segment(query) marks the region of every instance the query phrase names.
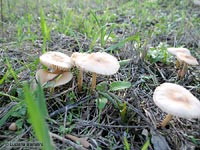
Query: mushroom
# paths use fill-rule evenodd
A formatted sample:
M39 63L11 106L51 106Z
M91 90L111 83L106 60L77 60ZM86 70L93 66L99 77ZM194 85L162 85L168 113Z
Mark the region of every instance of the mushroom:
M197 60L193 56L183 53L177 53L177 59L183 62L183 65L182 70L180 70L179 74L178 74L180 78L182 78L187 70L187 66L190 65L198 65L199 64Z
M179 85L171 83L164 83L162 84L156 88L153 94L153 99L156 105L163 111L167 113L168 113L165 119L162 121L161 126L161 127L165 127L170 120L172 119L172 115L188 119L196 118L200 118L200 101L189 91L183 87Z
M91 88L92 92L95 88L96 86L96 80L97 74L106 75L111 75L115 74L118 70L120 66L118 60L113 56L105 52L97 52L95 53L87 54L83 55L83 58L81 59L75 59L75 64L79 69L85 71L92 72L92 83ZM80 57L79 53L77 58L80 58L79 55Z
M186 54L191 55L190 50L189 50L186 48L181 48L183 47L177 48L171 47L173 48L167 48L167 51L173 55L177 56L177 53L182 53ZM181 64L182 63L181 60L177 59L176 62L176 67L178 68Z
M73 63L71 59L68 55L65 54L60 52L50 51L48 52L47 52L40 56L40 62L44 65L48 67L49 69L53 69L53 73L59 73L64 71L68 71L73 65Z
M64 54L64 53L52 51L50 51L40 56L40 62L44 65L48 67L48 69L54 69L50 71L47 71L43 69L38 70L36 73L36 80L41 82L40 83L44 86L46 83L50 83L54 85L52 86L55 87L68 83L72 78L72 73L67 71L73 66L73 63L70 57L69 56ZM34 84L33 89L35 86Z
M48 83L54 87L55 87L66 84L67 83L71 80L73 76L71 72L64 72L59 74L55 73L51 73L43 69L39 69L36 73L36 81L39 81L43 87L45 85Z
M81 63L86 61L88 60L87 57L89 54L87 53L82 53L76 52L72 54L71 57L73 64L79 69L78 78L78 91L81 91L82 90L83 78L83 69L80 67L79 62L81 65Z
M167 48L168 52L176 56L176 54L180 52L181 53L185 53L191 55L190 50L186 49L188 48L183 48L181 47L179 48Z
M16 131L17 129L17 124L14 122L12 122L9 127L8 129L11 131Z

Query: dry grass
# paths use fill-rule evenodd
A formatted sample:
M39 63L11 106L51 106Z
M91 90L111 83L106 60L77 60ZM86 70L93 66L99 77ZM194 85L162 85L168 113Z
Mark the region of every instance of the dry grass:
M97 83L106 81L107 85L113 81L129 81L133 84L130 88L108 94L114 95L113 99L126 103L127 107L127 114L125 123L121 120L119 108L115 108L110 100L101 113L99 118L99 111L94 100L100 96L98 90L91 95L89 89L91 74L87 73L84 74L84 90L80 94L77 89L77 80L75 75L70 83L61 87L55 88L53 92L48 89L44 89L49 114L56 111L64 106L68 106L68 111L57 114L47 121L51 132L64 137L66 133L79 137L87 138L90 145L89 149L128 149L125 146L125 139L127 139L131 149L141 149L147 140L150 139L149 150L169 149L169 147L174 150L185 149L200 149L200 124L198 119L190 119L174 118L164 130L156 127L166 114L159 109L153 102L152 97L154 89L160 84L166 82L177 83L187 88L198 98L200 98L200 66L190 67L185 77L180 80L177 77L177 72L174 62L165 63L160 60L152 63L150 59L139 59L140 52L144 53L151 47L155 47L161 43L166 43L167 46L179 46L183 45L192 50L192 54L200 61L199 41L200 41L198 24L199 25L199 7L188 2L188 7L177 0L173 3L177 14L171 14L168 6L170 2L164 1L164 3L158 2L157 9L148 6L150 12L154 12L155 16L151 14L144 22L145 16L137 9L133 12L131 6L125 10L117 8L112 2L110 11L118 16L113 21L116 25L120 25L113 30L116 38L115 44L119 42L127 37L138 34L141 39L139 43L135 41L126 42L123 47L115 49L111 52L120 60L131 59L131 61L121 67L118 73L110 77L98 76ZM4 116L13 105L20 103L15 98L23 99L23 94L22 90L23 82L28 81L30 84L34 79L35 71L41 67L38 61L41 51L43 42L36 17L36 24L30 27L37 37L33 41L23 39L21 43L16 42L19 37L16 37L17 33L14 27L14 23L7 21L8 14L5 14L4 38L0 44L0 82L5 76L6 72L8 72L4 82L0 83L1 99L0 119ZM58 51L69 54L78 51L88 51L93 40L77 28L75 27L72 34L64 34L54 30L51 31L51 39L47 44L47 51ZM33 132L29 122L28 123L26 113L21 116L14 112L0 129L1 148L5 148L6 141L26 141L35 140ZM54 143L58 149L74 149L72 145L68 142L59 140L59 138L55 138ZM22 120L21 128L15 132L8 130L9 125L18 120ZM94 46L93 51L99 51L104 50L114 44L107 42L103 48L98 41ZM91 7L87 7L85 11L92 8L100 15L103 13L105 4L100 5L97 10L95 2ZM164 18L170 15L179 15L185 13L185 20L179 20L175 17L169 18L165 20ZM128 7L132 2L123 2L124 7ZM49 12L50 17L46 19L51 22L53 18ZM138 23L133 22L133 18L140 21ZM87 12L82 18L87 19ZM55 10L58 19L60 14ZM137 18L140 14L136 13L141 13L142 18ZM70 7L75 8L74 2ZM163 14L156 16L158 12ZM76 74L75 68L73 73ZM173 18L177 20L169 20ZM144 6L141 3L140 7ZM81 5L84 9L86 7ZM76 102L82 102L81 104Z

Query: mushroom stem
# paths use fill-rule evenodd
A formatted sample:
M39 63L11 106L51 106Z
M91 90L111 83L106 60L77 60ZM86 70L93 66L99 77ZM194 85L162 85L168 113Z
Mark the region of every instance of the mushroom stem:
M78 91L80 92L82 90L83 78L83 70L81 69L79 69L78 78Z
M92 73L92 80L91 91L95 91L94 90L96 87L96 82L97 74L96 73Z
M181 79L182 78L183 78L185 74L185 73L187 70L187 62L186 64L184 61L183 66L182 70L181 70L179 75Z
M171 114L167 114L164 120L162 121L161 126L163 129L167 124L172 118L172 115Z
M176 63L176 68L179 68L180 64L179 60L177 58Z

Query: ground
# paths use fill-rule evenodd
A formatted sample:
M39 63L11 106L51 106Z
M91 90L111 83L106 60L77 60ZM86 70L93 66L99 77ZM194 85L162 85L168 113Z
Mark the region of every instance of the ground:
M77 68L72 69L74 77L68 84L54 88L44 88L44 95L49 116L45 120L53 138L53 142L56 149L114 149L136 150L140 149L159 150L200 149L200 137L199 120L174 117L165 128L158 128L159 123L167 114L157 107L153 101L153 93L156 87L165 82L175 83L183 86L199 99L200 95L200 66L189 66L186 75L181 79L177 76L178 70L175 65L176 58L167 52L167 47L184 47L189 49L194 57L200 62L200 6L196 5L190 0L176 0L172 1L150 0L137 1L122 0L114 1L92 0L74 1L68 0L46 1L28 1L1 0L0 67L0 140L0 149L18 149L15 145L5 146L9 143L39 140L28 110L30 106L26 101L25 85L29 84L32 91L32 85L35 80L35 74L37 70L43 67L39 61L39 56L46 51L59 51L69 55L75 52L93 52L104 51L115 56L120 61L120 70L112 76L97 75L97 88L92 94L90 91L91 73L84 73L84 80L83 89L80 93L77 88ZM83 139L85 147L81 146L79 142L74 142L70 135ZM122 81L123 85L116 86L118 90L112 90L114 81ZM12 132L9 128L11 123L17 124L17 129ZM60 108L67 106L67 111L57 112ZM40 110L36 108L32 110Z

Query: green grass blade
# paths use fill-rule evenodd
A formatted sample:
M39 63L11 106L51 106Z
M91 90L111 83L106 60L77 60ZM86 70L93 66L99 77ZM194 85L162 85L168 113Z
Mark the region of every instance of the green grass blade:
M142 149L140 150L148 150L148 146L150 145L150 139L149 137L142 147Z
M27 85L24 86L24 91L25 101L27 105L27 108L30 120L33 127L33 129L37 138L43 145L43 149L46 150L52 150L55 148L52 145L49 133L48 127L45 121L45 117L43 113L40 109L36 100L33 94Z
M17 104L10 109L3 117L2 119L1 117L0 123L0 127L5 123L8 118L12 115L15 110L17 110L20 106L21 108L21 104L23 103L19 103Z
M47 23L45 20L45 16L43 11L42 10L41 8L40 10L40 24L43 37L43 41L42 52L45 53L46 52L45 48L46 50L46 44L47 40L50 40L50 28L48 28Z
M3 77L0 79L0 85L6 80L9 74L9 71L7 70Z
M12 66L8 60L8 58L6 58L6 64L8 67L9 73L13 76L14 80L18 82L17 74L15 72L12 68Z
M40 83L38 83L35 93L36 93L37 100L39 108L41 111L43 115L43 116L47 117L48 115L48 113L46 105L46 101L44 96L44 92L43 91Z
M129 144L126 136L123 137L124 145L124 150L130 150L130 144Z
M118 43L112 45L105 50L106 51L112 51L119 48L122 48L126 42L134 41L139 42L140 40L140 39L139 35L135 34L137 35L131 36L123 40Z

